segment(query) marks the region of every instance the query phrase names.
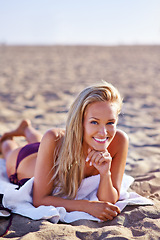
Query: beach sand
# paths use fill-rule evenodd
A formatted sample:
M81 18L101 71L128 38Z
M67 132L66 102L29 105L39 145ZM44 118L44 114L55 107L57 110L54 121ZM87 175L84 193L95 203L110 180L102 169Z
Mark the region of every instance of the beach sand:
M84 220L77 221L70 224L53 224L46 220L35 221L15 214L13 216L12 224L6 236L0 239L21 239L25 240L34 239L85 239L100 239L160 239L160 99L160 46L116 46L112 47L96 46L5 46L0 46L0 134L16 127L23 118L29 118L34 126L43 133L50 128L55 127L65 127L65 123L69 107L77 94L85 87L103 80L110 82L118 88L124 99L124 103L122 113L119 117L119 121L118 128L123 130L128 134L130 141L129 150L126 167L126 173L134 177L135 180L130 189L154 201L154 206L129 206L124 209L121 214L111 221L100 223ZM0 235L9 220L0 219ZM20 137L19 144L23 144L24 140Z

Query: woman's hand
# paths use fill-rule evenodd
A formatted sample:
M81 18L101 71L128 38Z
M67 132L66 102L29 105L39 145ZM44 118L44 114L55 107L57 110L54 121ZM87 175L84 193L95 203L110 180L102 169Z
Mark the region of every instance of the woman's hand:
M100 219L102 221L112 220L115 217L120 213L120 209L116 206L108 202L98 201L92 201L88 202L90 204L88 205L87 206L87 212L93 216Z
M89 149L89 152L87 157L86 162L88 162L91 167L92 165L99 171L100 175L105 175L109 173L110 173L111 164L112 158L110 154L107 150L105 152L101 152L94 150Z

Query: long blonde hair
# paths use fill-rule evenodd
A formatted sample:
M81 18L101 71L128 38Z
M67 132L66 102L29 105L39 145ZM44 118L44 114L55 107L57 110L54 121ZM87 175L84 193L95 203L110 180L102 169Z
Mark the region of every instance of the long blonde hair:
M66 130L63 142L60 150L59 155L55 161L54 169L55 169L53 178L54 182L54 188L57 189L57 195L67 196L67 198L71 199L75 198L79 187L84 176L84 169L85 163L83 149L83 120L86 107L90 104L94 102L101 101L108 101L113 102L117 104L117 110L119 115L121 109L122 103L122 99L117 89L112 85L103 81L103 84L89 87L85 89L80 93L71 106L68 115L66 126Z

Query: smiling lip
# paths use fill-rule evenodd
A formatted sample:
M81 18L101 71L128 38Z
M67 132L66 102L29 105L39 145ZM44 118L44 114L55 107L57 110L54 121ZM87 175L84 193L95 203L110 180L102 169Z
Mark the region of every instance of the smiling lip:
M105 143L108 139L108 137L101 139L93 137L94 140L99 143Z

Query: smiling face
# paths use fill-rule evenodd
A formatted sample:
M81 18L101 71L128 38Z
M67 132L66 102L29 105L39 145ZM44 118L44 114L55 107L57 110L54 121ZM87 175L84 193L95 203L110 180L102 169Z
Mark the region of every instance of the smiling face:
M83 145L84 151L87 155L88 148L94 149L98 151L105 151L111 142L115 135L116 131L117 119L118 121L117 105L114 103L106 101L102 101L98 102L95 102L88 105L85 111L83 125L84 132L83 133Z

